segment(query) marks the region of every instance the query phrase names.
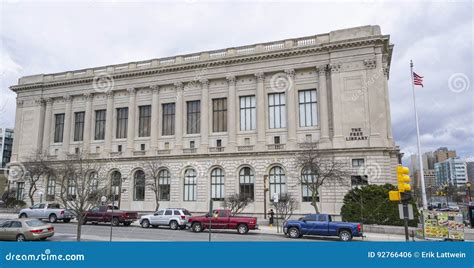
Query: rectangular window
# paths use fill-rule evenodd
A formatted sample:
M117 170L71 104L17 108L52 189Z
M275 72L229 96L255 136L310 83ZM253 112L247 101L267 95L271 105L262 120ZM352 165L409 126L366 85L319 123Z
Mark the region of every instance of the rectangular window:
M95 132L94 139L97 140L104 140L105 136L105 132L106 116L106 110L96 110L95 113Z
M273 93L268 95L268 104L269 128L273 129L276 128L285 128L286 126L286 112L285 93Z
M54 201L55 199L55 191L56 181L54 177L49 177L47 181L46 197L46 201Z
M255 130L256 128L256 101L255 96L244 96L240 97L240 130L243 131Z
M216 142L216 147L222 147L222 140L221 139L217 139Z
M117 147L117 151L120 152L122 152L122 145L118 145Z
M280 144L280 136L274 136L274 144Z
M213 99L213 132L226 132L227 130L227 99L225 98L219 98L217 99Z
M200 133L200 101L198 100L196 101L188 101L187 104L187 134L193 134Z
M163 112L162 113L162 134L163 136L174 135L175 131L175 103L168 103L162 105Z
M364 166L364 159L352 159L352 167L359 167Z
M314 89L312 90L305 90L299 91L299 123L300 127L317 126L317 101L316 90Z
M195 141L190 141L190 148L193 148L191 149L195 148Z
M74 141L83 141L84 126L85 112L75 112L74 115L75 120L74 135Z
M117 119L116 138L118 139L123 138L127 138L128 118L128 107L124 107L126 108L118 108L117 111Z
M16 199L19 200L23 200L24 198L25 183L23 182L17 182L17 186Z
M150 136L151 124L151 105L147 105L145 106L139 106L139 137L148 137Z
M141 151L145 151L145 144L140 144L140 147Z
M63 142L64 123L64 114L55 114L55 124L54 141L55 143L62 142Z
M76 186L76 182L75 180L71 178L72 179L68 179L67 184L67 199L70 200L74 200L76 198L77 190Z
M158 183L159 191L159 200L164 201L169 201L170 199L170 175L168 171L169 170L163 170L159 172L159 179Z

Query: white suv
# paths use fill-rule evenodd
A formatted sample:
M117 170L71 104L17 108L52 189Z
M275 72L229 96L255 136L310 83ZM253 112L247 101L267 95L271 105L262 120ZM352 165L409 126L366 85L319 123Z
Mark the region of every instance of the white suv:
M188 210L181 208L167 208L165 209L161 209L157 211L153 214L145 215L141 216L139 222L142 228L147 228L151 226L156 227L165 225L170 227L170 229L174 230L181 229L185 229L187 224L188 220L191 216L190 212Z

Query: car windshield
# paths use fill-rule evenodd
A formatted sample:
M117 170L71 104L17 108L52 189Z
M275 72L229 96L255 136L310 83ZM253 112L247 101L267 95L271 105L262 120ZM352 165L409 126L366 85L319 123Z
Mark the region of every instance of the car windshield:
M31 227L36 227L43 226L46 224L39 220L29 220L25 222L27 223L26 224Z
M183 210L184 215L191 216L191 213L187 210Z

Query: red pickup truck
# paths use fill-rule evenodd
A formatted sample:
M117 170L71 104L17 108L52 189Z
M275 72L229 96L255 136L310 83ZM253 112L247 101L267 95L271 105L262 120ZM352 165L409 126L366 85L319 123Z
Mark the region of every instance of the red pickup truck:
M198 216L189 218L187 225L189 227L195 232L200 232L204 230L209 228L214 229L236 229L239 234L246 234L249 230L253 230L258 229L257 218L253 217L244 217L232 216L230 210L222 209L217 209L213 211L212 215L207 214L203 216Z
M85 224L88 222L112 222L112 225L117 226L121 223L125 226L129 226L133 221L138 220L138 213L134 212L119 210L115 206L113 210L111 206L97 206L90 209L84 213L84 217L83 224Z

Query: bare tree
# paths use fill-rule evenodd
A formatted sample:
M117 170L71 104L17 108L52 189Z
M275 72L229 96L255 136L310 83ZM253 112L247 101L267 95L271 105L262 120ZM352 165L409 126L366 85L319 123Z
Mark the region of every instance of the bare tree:
M77 219L77 230L76 237L77 241L81 241L81 231L85 212L93 206L99 204L102 196L106 195L106 185L100 183L99 175L101 174L99 165L96 162L84 160L81 155L75 155L73 156L68 156L68 159L63 161L55 170L57 180L60 187L59 199L62 204L73 212Z
M280 194L280 196L278 200L278 202L273 202L272 205L275 209L279 218L282 218L283 220L287 220L292 216L294 211L297 209L299 204L297 200L291 194L287 193L285 194Z
M324 185L347 185L349 173L347 172L346 167L347 166L345 162L335 160L333 156L321 154L317 148L317 144L311 143L304 147L306 148L295 155L296 165L302 167L302 172L301 176L298 176L299 182L303 187L307 187L309 194L311 194L311 204L314 208L316 213L320 211L318 207L320 188Z
M160 194L160 183L159 178L160 172L162 169L162 164L160 161L156 161L150 160L145 163L146 181L145 185L149 189L154 192L155 201L156 205L155 206L155 211L159 210L160 204L159 202L161 197Z
M252 200L248 197L242 194L238 193L228 196L224 199L224 204L223 202L224 207L230 209L233 216L238 214L242 212L248 205L248 204L252 202Z
M24 167L24 172L25 172L24 176L28 184L28 196L30 200L31 206L33 206L35 202L34 201L34 196L37 190L37 184L43 176L50 176L53 172L46 158L46 154L40 151L36 151L24 162L22 163Z

